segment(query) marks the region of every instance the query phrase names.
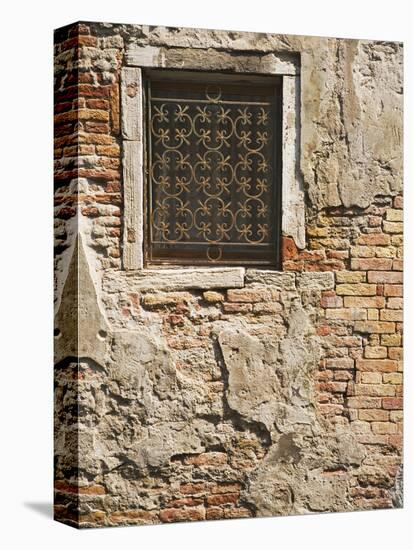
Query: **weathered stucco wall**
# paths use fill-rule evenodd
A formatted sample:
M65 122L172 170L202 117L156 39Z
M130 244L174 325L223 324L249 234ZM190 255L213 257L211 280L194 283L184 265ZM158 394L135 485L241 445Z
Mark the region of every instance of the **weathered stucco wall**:
M56 239L55 518L76 526L117 525L396 507L401 506L402 412L402 46L396 43L155 27L85 23L58 30L55 36L55 235ZM292 231L283 236L283 271L234 268L188 270L188 277L180 270L125 271L123 263L124 189L120 81L121 69L132 60L160 67L204 65L206 69L228 66L229 53L234 72L269 72L281 61L300 63L300 86L297 106L300 118L297 181L305 192L305 248Z

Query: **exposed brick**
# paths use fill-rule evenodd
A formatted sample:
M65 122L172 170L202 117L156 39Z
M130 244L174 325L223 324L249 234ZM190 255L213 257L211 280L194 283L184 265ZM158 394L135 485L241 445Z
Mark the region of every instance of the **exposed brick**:
M403 382L403 377L402 373L387 373L383 374L383 382L386 384L391 384L395 385L402 384Z
M395 322L375 321L356 321L354 326L354 330L359 332L370 333L375 333L379 334L384 333L391 333L395 332Z
M349 358L346 358L342 357L344 358L339 358L327 359L326 362L326 367L332 369L350 369L354 368L354 360Z
M62 480L56 480L54 486L55 490L61 492L74 494L85 495L102 495L106 493L105 487L101 485L94 484L85 486L74 485Z
M116 143L111 145L97 145L96 148L97 154L112 157L118 157L120 153L119 147Z
M239 493L229 493L227 494L219 494L211 495L207 497L207 503L210 505L218 505L233 504L237 502L239 497Z
M402 397L393 397L395 398L388 397L384 397L382 401L382 405L383 409L391 410L402 409L403 409L403 401Z
M339 308L343 306L343 298L336 295L334 291L326 291L322 292L320 303L321 307L326 308Z
M357 258L374 258L375 254L375 247L367 246L352 246L350 249L351 256ZM357 282L362 282L360 281L354 281Z
M383 376L382 373L372 372L361 372L360 375L360 379L362 383L367 384L380 384L382 381Z
M337 283L357 283L366 282L367 277L365 272L349 271L339 271L335 273Z
M384 321L391 321L402 322L403 320L403 312L400 310L381 310L380 313L380 319Z
M393 204L394 208L401 209L403 208L403 197L401 196L397 196L394 198L394 202Z
M368 359L377 359L386 358L387 356L387 348L383 346L366 346L364 352L365 357Z
M370 234L361 235L357 240L358 243L362 245L372 245L374 246L379 245L386 246L390 244L390 236L382 233L368 233Z
M394 423L386 422L372 422L372 425L371 423L373 433L382 435L385 434L393 434L397 432L397 428L395 424Z
M234 483L221 483L212 485L210 488L211 493L215 494L228 493L235 493L240 491L242 487L241 483L236 482Z
M214 303L221 302L224 300L224 296L222 293L214 291L207 291L203 293L203 297L206 302L210 303Z
M385 298L381 296L366 297L366 296L361 297L355 296L344 296L344 307L367 308L381 308L385 307Z
M403 420L403 411L401 410L396 410L394 411L389 411L390 417L390 421L395 422L402 422Z
M402 309L403 307L403 299L401 298L394 298L390 297L387 301L387 307L390 309Z
M180 491L182 494L189 495L200 495L205 494L208 490L209 492L209 483L205 482L200 482L194 483L191 482L187 483L181 483L180 487Z
M227 291L227 298L229 302L251 302L249 303L261 302L269 299L270 297L268 290L265 290L244 288L242 289L231 289Z
M107 111L100 110L94 109L80 109L57 114L54 118L55 124L63 122L82 120L87 120L100 121L107 122L109 119L109 115Z
M354 389L356 397L357 396L365 395L373 397L393 397L395 394L395 390L393 386L384 384L356 384Z
M382 334L381 337L381 344L385 346L400 346L402 341L402 338L400 334Z
M298 250L293 239L289 237L283 237L282 240L282 254L283 260L290 260L297 257L298 253Z
M403 233L403 223L399 222L391 222L383 221L383 229L385 233Z
M170 508L164 509L160 511L159 515L160 521L168 523L168 522L191 521L200 521L205 519L205 508L201 507L195 507L193 508Z
M340 308L336 309L327 309L325 315L327 319L333 319L354 320L361 320L366 319L367 315L366 311L362 309L346 308Z
M365 259L363 258L351 259L351 268L358 270L390 270L392 267L392 259L388 258L371 258Z
M118 511L114 512L109 515L109 522L119 524L128 523L150 523L156 521L157 517L157 513L152 511L142 510L126 510L122 511Z
M380 283L395 284L403 282L403 275L401 272L389 271L369 271L368 274L368 279L369 283Z
M367 319L370 320L378 320L379 318L379 310L377 309L368 309L367 312Z
M262 303L257 303L253 304L253 312L257 314L276 314L281 312L283 308L281 304L277 302L266 302ZM282 320L281 317L280 320Z
M403 349L400 347L391 347L389 348L388 349L388 357L391 359L395 360L399 360L403 359Z
M206 510L206 519L209 520L216 520L220 519L224 517L224 508L216 507L208 507Z
M192 497L188 497L173 499L168 502L168 507L175 508L180 508L186 506L198 506L204 504L204 499L202 498L197 498L190 496Z
M376 293L376 285L372 284L362 283L356 284L338 284L336 288L336 293L339 295L344 295L365 296L374 296Z
M398 365L397 361L390 360L386 359L360 359L356 361L356 368L361 371L370 371L383 372L381 373L388 372L396 372L398 368Z
M347 401L349 408L358 409L364 409L369 408L376 409L381 408L382 398L378 397L368 397L362 396L364 397L349 397Z
M145 307L149 307L153 308L174 305L185 302L191 302L193 299L192 295L186 292L166 293L158 292L160 293L148 294L143 297L143 302Z
M363 421L388 421L390 417L389 412L381 409L366 409L364 410L359 410L358 414L358 418Z
M184 461L184 464L199 466L207 466L211 465L212 466L225 464L227 461L227 457L226 453L218 452L207 452L201 454L187 457Z
M246 518L251 517L253 516L252 512L248 509L243 507L233 507L229 508L225 508L224 511L224 517L228 519L242 518Z
M251 311L252 311L252 304L250 303L225 302L224 302L223 304L223 308L224 312L229 313L247 313Z

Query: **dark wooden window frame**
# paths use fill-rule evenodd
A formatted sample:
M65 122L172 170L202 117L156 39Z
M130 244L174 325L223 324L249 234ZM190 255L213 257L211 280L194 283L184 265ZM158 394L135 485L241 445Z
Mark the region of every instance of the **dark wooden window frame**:
M281 260L280 249L282 203L282 89L282 76L232 73L208 72L157 69L143 71L144 111L144 146L143 151L145 171L144 196L144 251L145 265L216 266L220 265L235 266L261 266L279 269ZM161 96L169 96L171 102L175 102L175 96L183 96L182 102L191 109L192 104L196 109L200 105L219 108L230 105L231 100L239 101L241 108L243 96L247 111L255 108L260 115L260 107L253 103L261 101L270 112L270 126L266 123L265 129L270 128L267 152L271 157L269 189L260 204L266 203L264 209L268 209L267 218L262 214L266 223L258 226L259 220L249 219L255 229L264 227L268 234L255 235L256 242L261 241L257 246L252 239L236 237L244 242L239 244L216 242L193 243L186 246L177 241L170 244L155 244L152 239L153 231L152 178L152 149L156 150L150 119L152 109L165 103L151 97L151 86L158 87ZM208 100L201 101L203 89L209 90ZM196 148L189 156L189 163L195 162ZM217 95L218 91L228 95L220 101ZM258 127L254 131L250 137L257 137ZM235 191L229 187L229 193L233 196ZM237 160L231 158L233 168ZM254 203L244 198L249 206ZM232 144L232 157L236 154ZM225 218L231 220L232 212ZM207 197L200 192L200 199ZM168 196L164 193L168 205ZM192 216L193 212L188 212L188 216ZM159 112L159 106L155 113ZM213 200L208 204L214 204Z

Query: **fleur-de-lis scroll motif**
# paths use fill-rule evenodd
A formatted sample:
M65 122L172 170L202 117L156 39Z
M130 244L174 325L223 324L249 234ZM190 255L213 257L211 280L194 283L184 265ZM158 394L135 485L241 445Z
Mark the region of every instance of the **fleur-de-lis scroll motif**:
M188 99L174 99L169 89L167 97L152 98L149 125L151 144L149 173L152 210L150 217L153 231L158 243L205 245L205 258L211 261L225 261L225 250L231 250L232 245L242 246L270 244L272 237L273 196L271 182L273 150L274 146L271 119L271 102L257 101L253 94L244 103L236 98L232 89L225 96L225 87L219 88L215 85L205 85L205 93L192 96L186 90L184 94ZM219 255L214 249L219 245Z

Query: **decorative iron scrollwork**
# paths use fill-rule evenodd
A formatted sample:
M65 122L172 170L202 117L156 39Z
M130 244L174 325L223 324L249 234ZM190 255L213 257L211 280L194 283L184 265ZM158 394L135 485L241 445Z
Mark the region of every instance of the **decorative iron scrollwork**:
M274 160L275 150L274 125L275 95L265 95L262 91L236 89L232 86L209 84L188 84L188 88L174 91L173 82L168 85L153 82L149 93L149 211L151 260L164 258L183 263L243 263L273 263L276 230L274 194Z

